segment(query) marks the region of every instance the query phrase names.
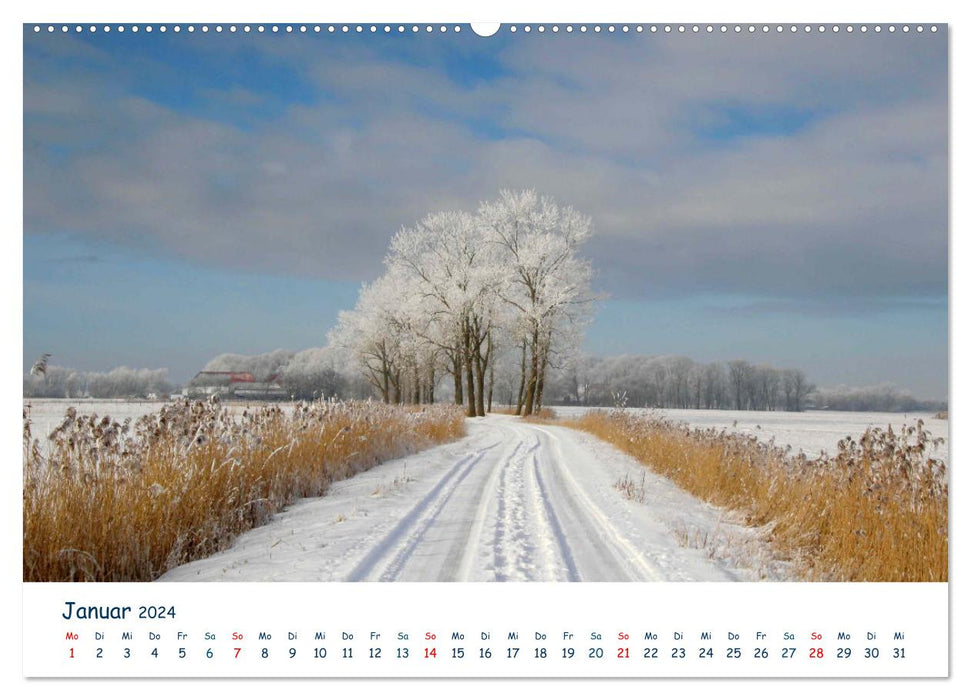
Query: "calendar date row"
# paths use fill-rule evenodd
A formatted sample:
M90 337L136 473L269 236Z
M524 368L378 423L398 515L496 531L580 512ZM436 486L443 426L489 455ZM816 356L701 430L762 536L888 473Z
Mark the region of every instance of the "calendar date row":
M708 660L720 657L731 660L747 658L758 660L774 658L795 659L801 656L811 659L833 658L842 660L857 657L874 660L881 658L881 653L894 659L906 659L906 647L894 647L881 651L880 647L870 646L857 648L849 647L716 647L712 646L688 647L630 647L576 646L556 647L539 646L529 647L456 646L448 647L355 647L351 646L335 647L318 646L258 647L146 647L139 649L128 646L115 648L100 646L89 649L87 655L99 660L113 655L125 659L141 656L157 659L165 657L184 659L197 656L212 660L218 657L237 660L281 658L286 659L309 658L320 660L333 659L349 660L358 659L379 660L389 658L401 660L414 658L428 660L443 658L459 660L469 658L487 660L496 658L513 659L524 657L535 659L559 658L564 660L616 658L622 660L639 658L648 660L668 658L678 660L693 658ZM67 651L69 659L82 658L83 648L71 646Z

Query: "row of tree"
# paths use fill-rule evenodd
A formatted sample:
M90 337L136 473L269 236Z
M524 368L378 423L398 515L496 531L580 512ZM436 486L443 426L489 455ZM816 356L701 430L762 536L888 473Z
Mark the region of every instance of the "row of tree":
M841 386L816 390L812 397L816 408L831 410L893 412L922 411L942 411L948 409L945 401L915 399L912 395L889 384L883 384L874 386L860 387Z
M175 387L168 379L168 369L138 369L121 366L106 372L87 372L59 366L45 364L43 371L26 374L23 381L23 397L68 398L90 397L95 398L158 398L167 397Z
M888 384L866 387L815 388L800 370L777 369L744 361L697 363L683 356L625 356L603 358L590 356L573 357L565 366L549 370L544 381L544 402L553 405L612 406L621 403L633 407L646 407L799 411L808 408L835 410L895 412L945 410L947 402L919 399ZM281 350L251 356L232 354L219 355L208 362L205 370L249 372L260 382L275 376L291 398L310 400L320 398L364 399L381 393L349 364L347 352L332 346L296 352ZM54 365L44 366L44 371L24 376L24 397L71 398L161 398L178 389L168 381L167 371L121 367L105 372L83 372ZM520 358L512 351L496 357L487 391L498 403L515 406L522 381ZM441 400L456 399L454 384L445 374L437 376L438 386L426 390Z
M548 370L571 354L592 308L590 263L579 256L579 249L592 233L591 220L570 207L530 191L502 192L497 200L481 204L476 213L453 211L430 214L414 226L401 229L392 240L382 277L363 287L354 310L342 312L329 340L333 346L348 352L385 402L435 402L436 387L443 375L450 375L454 402L467 406L468 416L483 416L491 408L496 386L496 366L501 356L518 358L518 383L510 401L523 416L538 412L544 400Z
M628 355L608 358L582 356L554 375L551 382L553 403L570 405L609 406L621 400L629 406L643 407L802 411L815 388L800 369L779 369L766 365L756 365L743 360L727 362L697 363L684 356L668 356L652 357Z

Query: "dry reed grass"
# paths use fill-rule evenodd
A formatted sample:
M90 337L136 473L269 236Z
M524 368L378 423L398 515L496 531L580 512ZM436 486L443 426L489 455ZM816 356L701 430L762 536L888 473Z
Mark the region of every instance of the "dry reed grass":
M492 410L488 413L494 414L505 415L516 415L515 407L509 406L493 406Z
M839 443L838 454L811 459L739 434L687 428L654 416L618 411L590 413L563 424L589 432L625 451L687 491L716 505L740 512L752 526L768 525L771 543L778 555L791 560L805 580L838 581L948 581L948 490L946 465L927 455L937 443L924 429L922 421L899 430L870 429L858 440L847 438Z
M182 401L133 422L117 423L106 417L80 415L70 408L62 424L52 432L46 451L32 435L28 409L24 411L23 581L148 581L185 562L204 557L230 545L238 533L264 523L274 513L299 498L324 495L329 484L396 457L462 436L465 425L461 410L442 405L412 408L365 402L304 402L286 411L275 405L248 410L236 417L217 402Z
M532 414L528 416L524 416L523 419L528 422L541 423L548 423L556 421L558 417L554 409L545 407L537 413Z

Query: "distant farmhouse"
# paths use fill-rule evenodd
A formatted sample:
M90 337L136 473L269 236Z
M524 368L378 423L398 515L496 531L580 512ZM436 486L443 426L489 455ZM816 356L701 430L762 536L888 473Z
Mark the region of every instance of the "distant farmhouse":
M207 398L211 396L222 398L231 398L257 400L282 400L290 398L279 382L279 374L268 375L263 381L257 381L253 374L249 372L217 371L199 371L186 387L185 394L190 398Z

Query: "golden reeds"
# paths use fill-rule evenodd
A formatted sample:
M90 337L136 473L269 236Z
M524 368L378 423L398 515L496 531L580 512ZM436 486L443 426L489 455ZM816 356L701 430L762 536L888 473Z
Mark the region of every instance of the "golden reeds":
M238 533L258 525L295 499L323 495L331 482L348 477L384 461L464 435L464 419L460 410L447 406L412 408L365 402L307 402L286 410L274 405L247 410L237 417L217 402L182 401L133 422L116 423L108 417L84 416L71 409L44 447L32 436L28 411L24 412L23 581L151 581L172 567L228 547Z
M739 512L753 526L768 525L772 545L779 557L790 559L805 580L842 581L948 581L948 490L946 465L928 454L937 443L924 429L922 421L899 430L870 428L861 438L841 440L836 455L811 458L757 442L754 438L722 431L692 429L655 416L619 411L589 413L563 424L585 430L629 453L650 468L705 501Z

